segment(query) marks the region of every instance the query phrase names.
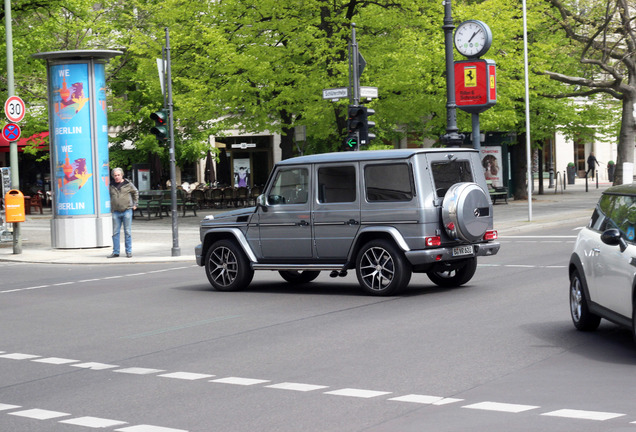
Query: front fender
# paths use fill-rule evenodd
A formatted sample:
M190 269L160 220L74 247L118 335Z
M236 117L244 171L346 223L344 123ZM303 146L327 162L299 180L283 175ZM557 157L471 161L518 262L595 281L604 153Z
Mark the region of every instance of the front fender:
M223 239L234 239L246 255L249 261L253 263L257 262L256 256L245 236L239 228L227 227L220 228L211 228L204 233L200 247L195 248L195 255L200 251L201 261L201 265L203 265L203 259L214 242ZM197 257L197 264L199 260Z

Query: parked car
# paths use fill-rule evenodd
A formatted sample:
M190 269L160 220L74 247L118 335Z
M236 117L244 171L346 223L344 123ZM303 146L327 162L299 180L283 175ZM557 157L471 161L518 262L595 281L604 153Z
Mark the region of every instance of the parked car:
M245 288L251 281L255 270L276 270L289 283L306 283L315 279L321 271L330 271L332 277L345 276L348 270L355 270L360 285L369 293L375 295L391 295L407 287L413 273L425 273L438 286L453 287L467 283L476 272L478 256L496 255L500 247L493 226L492 205L477 150L457 148L345 152L304 156L277 162L255 207L227 212L204 218L200 228L201 244L195 248L197 264L204 267L209 281L217 291L230 291Z
M570 310L573 323L578 330L591 331L597 329L602 318L631 329L636 339L635 293L636 273L636 184L611 187L603 192L588 224L579 234L569 263L570 295Z

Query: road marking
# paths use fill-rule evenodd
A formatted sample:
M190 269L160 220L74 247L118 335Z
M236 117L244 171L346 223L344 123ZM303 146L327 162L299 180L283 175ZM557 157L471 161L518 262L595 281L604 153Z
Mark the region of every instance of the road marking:
M87 416L72 419L59 421L59 423L69 424L74 425L87 427L92 428L105 428L117 426L127 424L127 422Z
M176 372L172 373L158 375L161 377L172 378L176 379L189 380L195 380L214 377L215 375L204 374L184 372Z
M8 354L4 354L0 355L0 358L4 358L16 360L24 360L36 358L41 357L42 356L28 354L18 353L12 353Z
M554 411L542 414L542 416L549 416L567 418L590 420L601 421L609 420L620 417L626 414L605 412L591 411L568 409L562 409L560 410Z
M72 364L69 366L88 369L95 370L103 370L115 368L119 367L118 365L114 365L94 362L88 362L84 363L76 364Z
M12 409L21 408L21 406L16 405L4 404L0 403L0 411L8 410Z
M367 390L362 389L344 388L345 389L336 390L323 393L326 394L333 395L350 397L367 398L371 398L389 394L392 392L377 391Z
M270 380L253 379L249 378L232 377L223 378L209 381L210 382L228 384L248 386L265 383L270 382Z
M11 415L29 418L40 420L46 420L67 416L71 414L61 412L39 409L30 409L22 411L18 411L9 413L7 414Z
M389 399L388 400L394 401L415 403L424 404L432 404L440 401L444 399L443 397L423 395L413 394L402 396Z
M189 431L178 429L168 428L156 426L148 425L137 425L139 426L134 426L117 429L114 430L117 432L187 432Z
M129 368L119 369L112 372L131 374L142 375L155 374L161 372L165 372L165 370L137 367L131 367Z
M328 388L328 386L314 385L298 383L284 382L279 384L269 385L265 387L270 388L295 391L305 392Z
M474 409L490 411L506 412L513 413L518 413L527 411L539 408L538 406L524 405L504 403L492 402L487 401L474 404L463 406L462 408Z
M33 362L37 362L50 364L61 365L71 363L75 363L79 361L80 360L76 360L61 358L54 357L51 357L47 358L40 358L32 360Z

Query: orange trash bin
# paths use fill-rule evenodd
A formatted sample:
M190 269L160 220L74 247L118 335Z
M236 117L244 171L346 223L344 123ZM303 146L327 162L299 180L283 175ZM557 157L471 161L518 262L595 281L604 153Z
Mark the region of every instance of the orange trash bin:
M10 190L5 196L5 217L7 223L11 223L24 222L25 218L24 195L18 190Z

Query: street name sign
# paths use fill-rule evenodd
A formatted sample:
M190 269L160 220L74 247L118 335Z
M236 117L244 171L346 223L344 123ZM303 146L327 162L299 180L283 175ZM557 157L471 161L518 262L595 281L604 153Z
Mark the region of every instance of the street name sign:
M376 87L361 86L360 89L360 97L363 98L378 98L378 88Z
M24 119L25 113L25 106L24 102L20 97L16 96L10 96L6 101L4 106L5 114L7 118L10 122L17 123Z
M344 88L323 89L323 99L330 99L335 100L345 98L349 97L348 96L348 88L344 87Z
M243 149L256 147L256 144L254 143L240 143L238 144L232 144L231 147L234 148L238 148Z

